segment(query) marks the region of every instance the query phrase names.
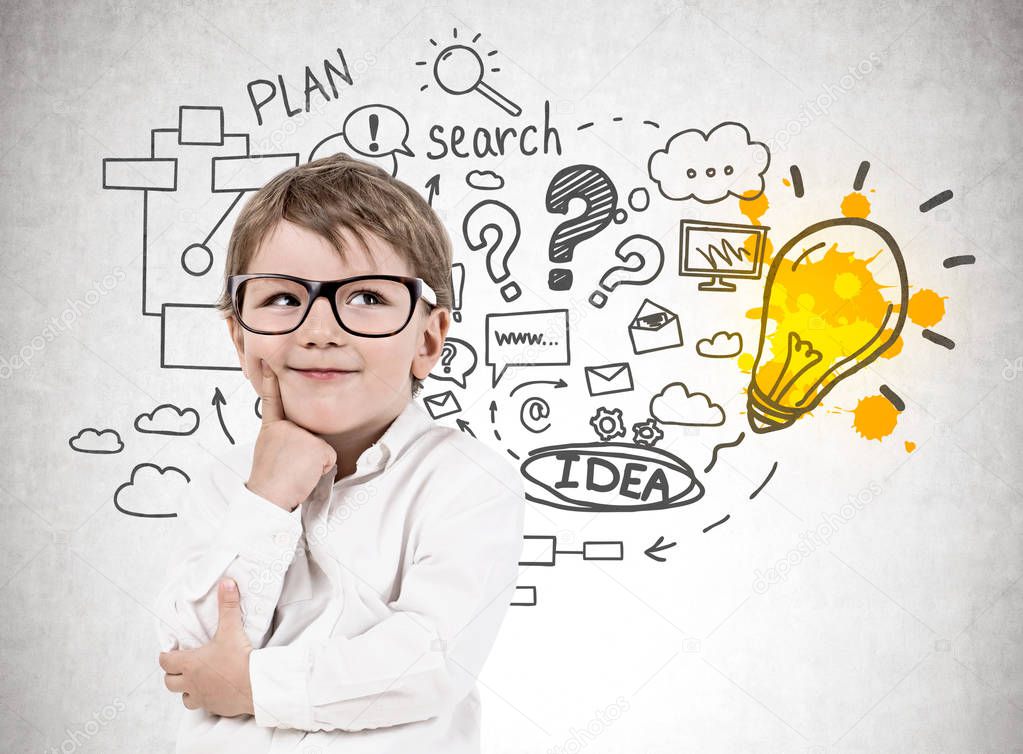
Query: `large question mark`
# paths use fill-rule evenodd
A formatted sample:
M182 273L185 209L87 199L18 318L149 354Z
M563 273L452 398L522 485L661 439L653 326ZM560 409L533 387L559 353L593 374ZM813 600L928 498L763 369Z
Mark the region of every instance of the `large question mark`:
M612 267L603 274L598 285L609 294L619 285L637 285L646 283L652 280L660 273L664 263L664 250L657 241L647 236L637 234L627 238L619 244L614 254L626 264ZM595 307L602 308L607 301L607 295L599 290L590 294L589 301Z
M569 201L574 198L581 198L587 204L584 213L561 224L555 228L549 244L549 261L559 264L571 262L576 246L585 240L594 236L608 226L612 220L624 221L624 212L616 217L618 195L614 184L605 172L592 165L581 164L564 168L556 174L549 184L546 197L546 207L549 212L563 214L568 213ZM549 271L548 288L558 291L571 289L573 281L572 270L555 267Z
M478 203L468 212L464 219L462 229L464 240L471 250L478 250L489 246L486 255L486 265L488 273L493 282L499 284L510 276L508 261L518 242L521 230L518 217L510 207L496 200L488 199ZM519 285L513 281L501 286L500 291L505 301L512 302L522 294ZM488 231L496 231L496 238L489 242L485 236Z

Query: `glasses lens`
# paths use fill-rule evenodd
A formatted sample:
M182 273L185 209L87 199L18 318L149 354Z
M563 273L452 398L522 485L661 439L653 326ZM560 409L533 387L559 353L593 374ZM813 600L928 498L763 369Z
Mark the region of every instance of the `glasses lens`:
M403 283L387 279L369 278L352 282L339 287L336 297L337 310L346 327L356 333L369 335L388 334L400 329L408 318L411 307L411 297L408 289ZM285 278L263 277L245 280L236 292L240 319L247 327L269 334L286 332L296 328L308 304L308 293L301 284Z
M337 291L337 309L346 327L358 333L370 335L391 333L402 327L409 315L411 302L409 290L402 282L376 278L368 278L343 285Z
M237 292L238 309L241 320L247 327L269 333L286 332L297 325L308 302L308 293L300 283L283 278L266 277L249 279L243 282Z

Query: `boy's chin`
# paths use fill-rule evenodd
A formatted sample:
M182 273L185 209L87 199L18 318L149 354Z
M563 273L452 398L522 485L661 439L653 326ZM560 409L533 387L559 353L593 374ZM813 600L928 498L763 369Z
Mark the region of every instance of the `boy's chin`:
M289 420L311 433L319 435L336 435L350 430L354 426L350 412L344 414L320 414L308 417L302 416L294 417L288 416Z

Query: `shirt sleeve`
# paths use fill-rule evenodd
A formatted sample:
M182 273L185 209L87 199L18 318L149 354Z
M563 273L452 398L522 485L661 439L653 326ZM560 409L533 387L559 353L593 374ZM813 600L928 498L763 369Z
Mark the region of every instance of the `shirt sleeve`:
M397 598L388 605L392 613L360 635L257 649L249 656L256 725L313 731L328 730L356 731L424 720L445 714L469 694L489 653L514 595L522 549L525 502L522 480L514 466L505 463L508 471L498 478L487 473L443 501L431 501Z
M200 468L187 487L178 515L178 556L169 566L167 579L155 603L155 623L161 651L196 648L210 641L216 632L218 623L217 585L223 577L232 577L238 585L244 628L254 648L263 646L268 637L270 624L283 586L284 578L303 532L300 506L289 512L249 490L240 476L217 459Z

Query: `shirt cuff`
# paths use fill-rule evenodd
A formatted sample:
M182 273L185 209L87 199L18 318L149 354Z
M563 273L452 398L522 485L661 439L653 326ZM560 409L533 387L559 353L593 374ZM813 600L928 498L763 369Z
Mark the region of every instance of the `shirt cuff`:
M312 712L307 685L310 666L309 647L300 643L282 646L254 649L249 656L249 671L255 722L262 727L275 727L311 730L313 725Z
M229 546L237 552L239 557L262 564L270 563L286 552L294 552L303 530L300 504L291 513L248 489L242 480L233 478L228 489L224 491L229 503L229 508L221 530Z

